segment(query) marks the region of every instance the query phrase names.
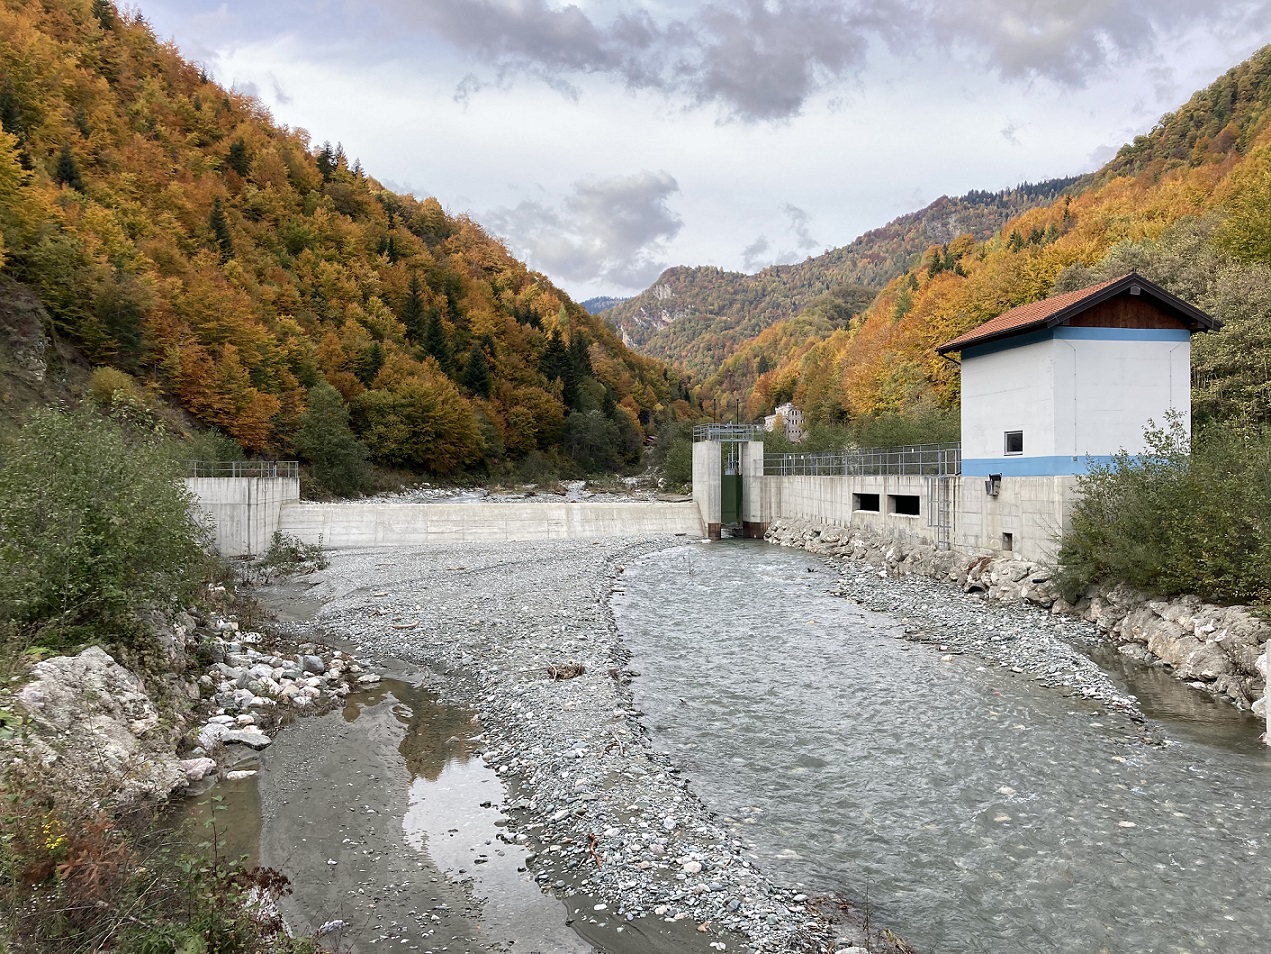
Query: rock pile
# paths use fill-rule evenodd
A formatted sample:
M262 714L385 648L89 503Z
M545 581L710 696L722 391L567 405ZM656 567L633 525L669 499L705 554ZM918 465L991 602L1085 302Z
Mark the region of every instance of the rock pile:
M771 542L845 559L843 592L874 608L905 614L925 600L940 600L937 590L911 586L918 603L895 602L903 587L889 586L885 601L879 603L879 580L927 579L955 585L963 594L978 594L1001 614L1008 638L961 640L960 646L989 658L1044 674L1057 685L1080 687L1082 678L1070 679L1037 655L1037 643L1026 638L1053 629L1056 635L1071 639L1087 638L1097 632L1117 644L1121 652L1144 661L1164 664L1193 687L1227 697L1237 705L1265 714L1265 675L1259 670L1259 657L1265 660L1271 627L1245 607L1219 607L1188 596L1169 601L1158 600L1124 586L1090 592L1074 605L1064 600L1051 581L1052 568L1006 556L967 556L867 530L789 520L772 523L765 538ZM1066 622L1046 625L1036 613L1022 627L1002 610L1009 606L1042 608ZM1116 702L1103 688L1086 686L1082 693ZM936 638L954 642L956 634L941 629ZM1076 625L1076 619L1094 624L1094 632ZM873 574L861 574L860 565L872 568Z
M341 651L328 649L313 643L302 643L289 653L276 648L260 649L265 637L255 632L240 632L236 621L214 617L210 622L216 635L204 639L199 643L198 656L211 661L208 670L197 679L204 695L208 697L213 708L197 734L188 773L191 782L204 779L206 759L233 744L259 751L273 742L266 730L280 723L285 711L320 711L346 697L354 689L379 682L381 678Z
M13 742L6 759L17 768L31 767L49 783L50 790L72 794L84 802L106 797L126 803L167 794L185 783L186 775L174 752L178 734L165 722L139 677L122 666L99 647L90 647L74 657L52 657L33 666L30 679L15 695L27 719L27 732Z

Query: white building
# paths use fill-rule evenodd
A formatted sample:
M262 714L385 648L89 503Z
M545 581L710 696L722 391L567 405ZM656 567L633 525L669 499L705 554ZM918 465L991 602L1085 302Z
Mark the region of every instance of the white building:
M779 419L782 423L784 434L789 440L796 443L801 441L805 435L803 420L803 412L791 403L787 402L777 407L774 414L765 416L764 429L769 432L775 431Z
M1171 410L1190 428L1190 338L1193 333L1217 329L1218 321L1134 273L1098 285L1018 307L937 348L941 355L961 354L962 475L1055 476L1085 473L1091 463L1107 463L1121 448L1133 453L1143 451L1143 431L1150 419L1161 425Z

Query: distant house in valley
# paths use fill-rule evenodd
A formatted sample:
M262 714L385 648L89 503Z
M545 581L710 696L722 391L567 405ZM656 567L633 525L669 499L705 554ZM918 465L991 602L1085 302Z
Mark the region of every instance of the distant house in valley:
M1143 429L1150 419L1162 425L1170 410L1180 415L1186 427L1190 427L1190 340L1193 333L1220 328L1220 322L1151 282L1132 273L1095 286L1019 306L938 347L940 355L961 354L962 473L966 475L1055 476L1085 473L1091 462L1106 463L1118 450L1143 451Z
M796 443L801 441L805 435L803 423L803 412L791 403L787 402L777 407L774 414L765 416L764 427L767 432L775 432L779 420L782 422L784 433L789 440Z

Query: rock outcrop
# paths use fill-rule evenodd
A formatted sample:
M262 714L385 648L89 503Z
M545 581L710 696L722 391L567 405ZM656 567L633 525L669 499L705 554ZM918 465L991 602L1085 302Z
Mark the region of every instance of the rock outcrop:
M920 575L956 584L966 592L980 592L989 602L1029 602L1059 613L1074 613L1092 622L1124 653L1148 662L1161 662L1192 686L1227 697L1237 705L1265 715L1267 652L1271 625L1242 606L1223 607L1205 603L1192 596L1163 601L1124 586L1093 590L1074 605L1065 601L1051 580L1052 568L1007 556L967 555L860 528L850 528L792 520L774 521L764 538L771 542L868 563L895 575Z
M140 678L119 664L100 647L90 647L76 656L48 658L32 667L30 680L15 696L31 728L12 762L35 769L53 784L49 787L87 800L106 797L123 802L164 796L186 784L186 771L175 755L175 730L163 720Z

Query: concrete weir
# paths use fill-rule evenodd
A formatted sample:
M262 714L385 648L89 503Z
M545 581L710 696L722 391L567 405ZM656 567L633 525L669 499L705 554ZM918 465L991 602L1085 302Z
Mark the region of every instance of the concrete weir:
M692 503L622 501L618 502L578 502L425 504L387 503L289 503L281 508L278 531L306 542L334 548L415 545L464 542L507 542L558 539L581 539L685 535L700 538L705 532L696 506Z

